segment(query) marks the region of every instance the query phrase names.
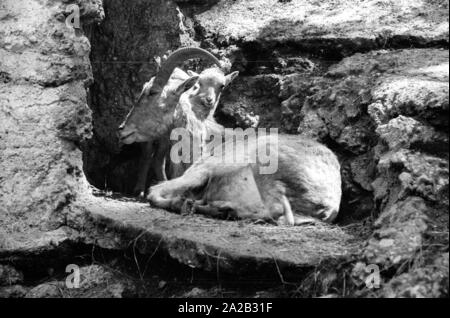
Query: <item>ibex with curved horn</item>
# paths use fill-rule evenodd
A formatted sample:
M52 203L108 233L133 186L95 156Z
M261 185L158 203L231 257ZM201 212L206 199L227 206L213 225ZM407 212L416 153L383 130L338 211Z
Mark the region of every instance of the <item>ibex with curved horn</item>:
M146 142L140 161L138 179L135 190L137 192L143 194L148 170L152 160L155 174L158 181L166 180L164 161L170 147L169 134L174 125L186 125L193 121L207 122L212 126L221 126L214 122L213 115L218 103L222 90L238 75L237 71L226 76L220 69L221 65L219 60L212 54L202 49L189 47L179 49L171 54L162 64L157 73L144 87L135 106L131 110L119 128L118 134L121 143L128 144L136 142ZM220 68L211 68L204 71L200 74L188 74L175 66L191 58L201 58L218 66ZM185 168L172 169L171 178L181 175ZM189 89L189 95L179 104L181 95Z

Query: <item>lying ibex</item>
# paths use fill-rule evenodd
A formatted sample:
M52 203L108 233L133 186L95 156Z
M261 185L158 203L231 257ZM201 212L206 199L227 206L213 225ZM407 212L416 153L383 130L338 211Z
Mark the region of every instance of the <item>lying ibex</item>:
M213 115L218 103L222 91L237 74L237 71L226 76L220 69L216 68L207 69L200 74L193 74L189 75L180 69L176 68L176 65L189 59L199 57L215 64L220 67L221 65L218 59L208 52L199 48L183 48L172 53L162 65L154 78L145 85L136 105L131 110L119 128L119 138L122 143L127 144L135 142L146 142L140 164L138 179L136 189L140 194L144 190L147 173L151 159L153 159L153 166L157 180L166 180L164 161L170 147L169 134L174 125L181 126L185 125L195 127L192 123L209 126L220 126L214 122ZM185 168L174 169L172 166L171 173L172 177L181 175ZM180 101L180 96L189 89L185 98Z
M313 217L326 222L332 222L338 214L341 197L341 186L340 165L335 155L326 147L314 141L293 135L280 135L278 136L259 136L247 151L242 144L233 143L232 147L239 153L246 151L245 159L256 158L255 163L250 160L233 163L234 152L222 151L216 154L199 159L180 177L151 187L147 197L155 206L180 212L190 205L188 211L221 217L233 217L251 219L273 220L290 225L313 222ZM278 169L272 174L261 174L261 168L264 164L260 159L261 149L268 149L277 160Z

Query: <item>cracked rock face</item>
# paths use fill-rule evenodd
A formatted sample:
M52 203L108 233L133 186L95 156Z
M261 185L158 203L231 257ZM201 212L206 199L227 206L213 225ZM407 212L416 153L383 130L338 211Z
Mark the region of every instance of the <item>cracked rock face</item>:
M375 165L379 174L393 166L404 165L407 171L402 176L405 186L407 182L418 183L409 179L423 176L421 185L410 185L423 193L430 190L423 183L431 183L432 190L427 197L435 195L442 196L447 188L448 161L443 154L448 148L448 136L445 130L448 113L448 70L448 52L443 50L421 50L377 51L365 54L356 54L331 67L325 77L314 86L316 93L308 96L301 108L299 132L326 142L332 139L337 151L343 152L343 169L350 171L344 179L344 185L353 197L359 192L374 191L377 199L384 183L376 177ZM414 82L416 84L407 87L391 84L398 81ZM385 181L389 179L386 175L380 178ZM439 153L429 153L430 148ZM417 151L423 150L423 155Z
M400 275L389 282L387 286L382 289L382 297L423 298L440 297L448 295L448 289L449 281L448 277L449 259L448 253L443 253L445 254L438 255L433 263L423 267L414 268L408 273Z
M1 76L0 89L0 181L0 238L0 248L17 248L26 243L29 233L56 229L64 223L64 213L74 198L86 190L86 182L82 171L81 152L77 146L83 140L91 137L91 112L86 101L86 86L93 80L89 58L90 46L88 39L80 31L66 26L65 21L67 5L60 1L16 1L4 0L0 5L0 72ZM81 23L100 21L104 12L94 5L97 1L78 1L82 8L88 5L89 9L82 10ZM83 13L89 14L88 20L84 20Z
M199 26L204 32L204 37L222 45L254 41L268 44L281 43L293 43L301 48L321 54L347 56L357 52L371 50L388 46L400 46L406 43L421 46L448 41L448 1L442 1L422 0L413 2L392 0L386 1L371 0L359 2L357 6L352 2L343 0L328 2L304 1L238 0L236 1L222 1L210 9L196 16Z
M382 264L387 267L393 264L399 264L413 257L415 253L422 245L422 236L425 232L427 228L427 218L425 213L426 207L424 200L416 197L410 197L401 203L395 204L388 210L383 212L379 217L375 223L376 229L372 238L368 241L368 245L365 249L365 257L370 263L377 264Z
M375 223L376 229L364 250L366 260L370 263L378 264L385 268L397 267L406 262L412 262L425 247L424 238L428 234L429 215L432 210L447 219L441 231L448 225L448 111L448 51L423 49L386 52L374 52L350 57L329 70L328 77L333 78L328 87L311 96L301 110L305 118L318 117L325 123L317 126L317 135L325 140L322 126L329 127L327 136L348 151L344 162L349 162L350 177L344 177L344 184L350 181L373 193L376 206L381 213ZM399 283L411 284L419 274L413 272L411 278L406 274L392 282L389 293L419 295L425 291L400 292ZM303 126L301 121L299 131L312 130L314 126ZM371 88L370 93L358 87L361 82ZM360 132L369 137L362 138ZM340 114L332 114L340 109Z

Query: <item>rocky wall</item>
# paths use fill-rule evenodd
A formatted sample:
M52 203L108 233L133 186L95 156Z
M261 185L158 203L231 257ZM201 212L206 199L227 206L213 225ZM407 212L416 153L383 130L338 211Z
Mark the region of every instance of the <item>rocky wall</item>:
M66 26L65 20L71 12L66 5L77 4L80 10L82 25L99 23L104 16L100 1L39 1L5 0L0 3L0 209L0 249L13 249L36 244L47 233L54 233L55 237L62 235L61 228L65 222L65 215L76 197L86 192L88 186L83 173L80 144L84 140L92 136L92 122L91 111L87 104L87 89L93 80L89 56L91 45L81 30ZM45 240L51 240L51 234Z

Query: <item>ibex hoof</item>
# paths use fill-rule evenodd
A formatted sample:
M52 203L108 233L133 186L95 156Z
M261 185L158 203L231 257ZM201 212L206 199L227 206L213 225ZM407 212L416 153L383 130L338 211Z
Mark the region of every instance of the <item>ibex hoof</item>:
M294 222L290 222L289 219L284 216L280 216L282 217L279 217L277 221L276 220L277 225L282 226L294 226L295 224Z
M142 187L140 187L136 186L133 190L133 195L137 196L135 197L141 198L143 197L145 193L145 189Z
M289 222L285 216L281 216L277 221L278 226L279 225L286 226L293 226L312 225L316 225L321 223L321 221L316 219L312 217L299 215L295 215L294 218L294 223L292 224Z

